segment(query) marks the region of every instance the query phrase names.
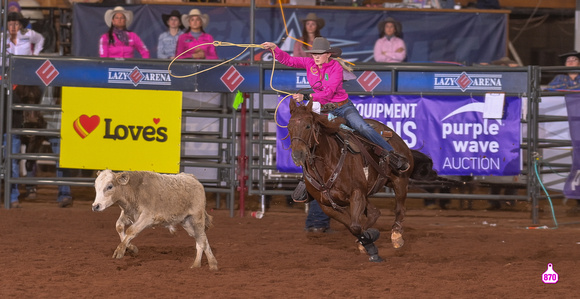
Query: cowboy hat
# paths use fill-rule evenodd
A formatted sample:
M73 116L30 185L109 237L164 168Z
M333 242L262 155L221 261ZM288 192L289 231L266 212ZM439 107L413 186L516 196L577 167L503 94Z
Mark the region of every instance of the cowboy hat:
M189 20L191 16L200 16L200 17L202 21L202 28L206 28L209 22L209 15L207 14L201 14L200 10L198 9L193 9L186 15L182 15L181 18L182 23L185 28L189 28Z
M325 20L321 18L318 18L315 13L308 13L306 17L307 18L301 19L301 21L304 25L307 21L315 21L317 25L317 29L320 30L325 26Z
M183 24L181 22L181 16L183 15L176 10L172 10L170 14L162 14L162 18L163 22L166 26L170 26L167 24L169 19L172 17L176 17L179 19L180 25L180 26L178 27L183 28Z
M402 35L402 26L400 22L391 17L386 18L388 19L383 20L378 23L378 29L380 37L381 37L385 35L384 29L386 24L389 23L393 23L395 27L395 36L400 38Z
M576 57L580 59L580 53L576 51L572 51L564 54L559 55L559 57L564 65L567 59L567 58L572 56Z
M114 16L117 13L123 13L126 19L126 27L130 26L133 20L133 12L131 11L125 10L122 6L118 6L113 9L110 9L105 12L104 19L108 27L111 27L112 20Z
M26 28L28 25L30 20L29 19L25 19L21 13L19 12L9 12L7 16L7 22L12 21L19 21L19 24L20 22L22 28Z
M339 48L332 48L331 49L330 44L326 38L320 37L316 37L313 42L312 49L310 50L305 50L306 53L320 54L327 53L332 53L331 57L337 57L341 55L343 51Z

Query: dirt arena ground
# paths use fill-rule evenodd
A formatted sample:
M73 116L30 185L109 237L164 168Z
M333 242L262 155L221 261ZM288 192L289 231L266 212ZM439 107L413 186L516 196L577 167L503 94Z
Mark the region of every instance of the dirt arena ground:
M303 204L288 207L283 200L274 200L269 210L261 220L250 217L250 211L257 208L257 200L249 199L246 217L231 217L226 209L213 209L215 203L209 202L208 211L213 217L214 225L207 233L219 265L219 272L209 271L205 257L201 269L190 269L195 253L194 241L181 227L174 236L165 228L147 229L133 241L140 251L137 256L128 255L119 260L110 258L119 241L114 225L120 210L116 205L101 213L92 212L90 208L94 195L91 188L73 187L74 207L62 209L53 202L55 194L54 186L39 186L39 194L46 194L33 201L22 201L22 208L7 210L0 207L0 298L560 298L575 298L580 281L580 217L566 217L566 206L556 204L556 215L561 226L556 229L526 229L532 224L526 202L520 203L510 210L486 211L483 207L485 202L474 202L474 210L460 210L455 200L449 210L424 210L420 199L409 199L407 217L404 223L406 244L402 249L393 250L387 232L394 218L387 203L381 210L383 214L376 227L383 232L377 244L385 263L369 263L366 256L357 252L354 238L337 222L332 222L332 233L308 235L303 230L305 216ZM544 284L541 279L549 262L560 276L557 284ZM554 226L548 205L541 214L541 225Z

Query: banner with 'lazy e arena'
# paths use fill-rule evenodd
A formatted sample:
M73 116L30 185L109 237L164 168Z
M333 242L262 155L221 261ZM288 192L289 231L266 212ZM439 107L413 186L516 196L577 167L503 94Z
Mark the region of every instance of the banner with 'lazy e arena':
M62 104L60 167L69 168L106 169L117 170L146 170L165 173L179 173L181 137L181 123L182 93L177 91L132 90L70 87L63 87Z

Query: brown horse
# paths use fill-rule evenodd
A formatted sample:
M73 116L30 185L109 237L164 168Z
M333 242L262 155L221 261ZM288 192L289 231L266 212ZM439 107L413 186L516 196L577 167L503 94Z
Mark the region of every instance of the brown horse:
M395 219L391 232L391 238L394 248L399 248L404 245L402 224L405 214L405 203L409 178L419 172L414 163L414 155L422 156L427 167L426 174L433 175L432 164L428 165L430 158L416 151L411 151L402 139L391 129L377 121L366 120L372 127L384 136L389 137L388 141L396 152L408 159L410 166L409 170L399 173L389 167L389 163L380 158L375 152L376 145L340 126L345 122L341 117L330 121L326 115L320 115L312 111L312 101L306 105L300 105L291 99L290 108L291 117L287 126L291 140L292 157L295 164L302 167L309 196L319 202L322 209L328 216L344 224L366 249L370 261L377 262L382 261L374 244L379 237L379 231L372 227L380 216L380 212L367 198L386 185L394 190L396 202L394 211Z

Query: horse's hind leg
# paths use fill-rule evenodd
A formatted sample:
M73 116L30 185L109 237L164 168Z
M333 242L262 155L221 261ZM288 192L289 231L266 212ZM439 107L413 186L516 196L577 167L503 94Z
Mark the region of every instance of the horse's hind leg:
M406 210L405 206L405 202L407 194L407 183L403 182L398 182L393 185L395 195L396 203L394 211L395 216L395 220L391 232L391 240L394 248L399 248L403 246L404 242L402 235L403 233L403 228L402 224L403 222Z

